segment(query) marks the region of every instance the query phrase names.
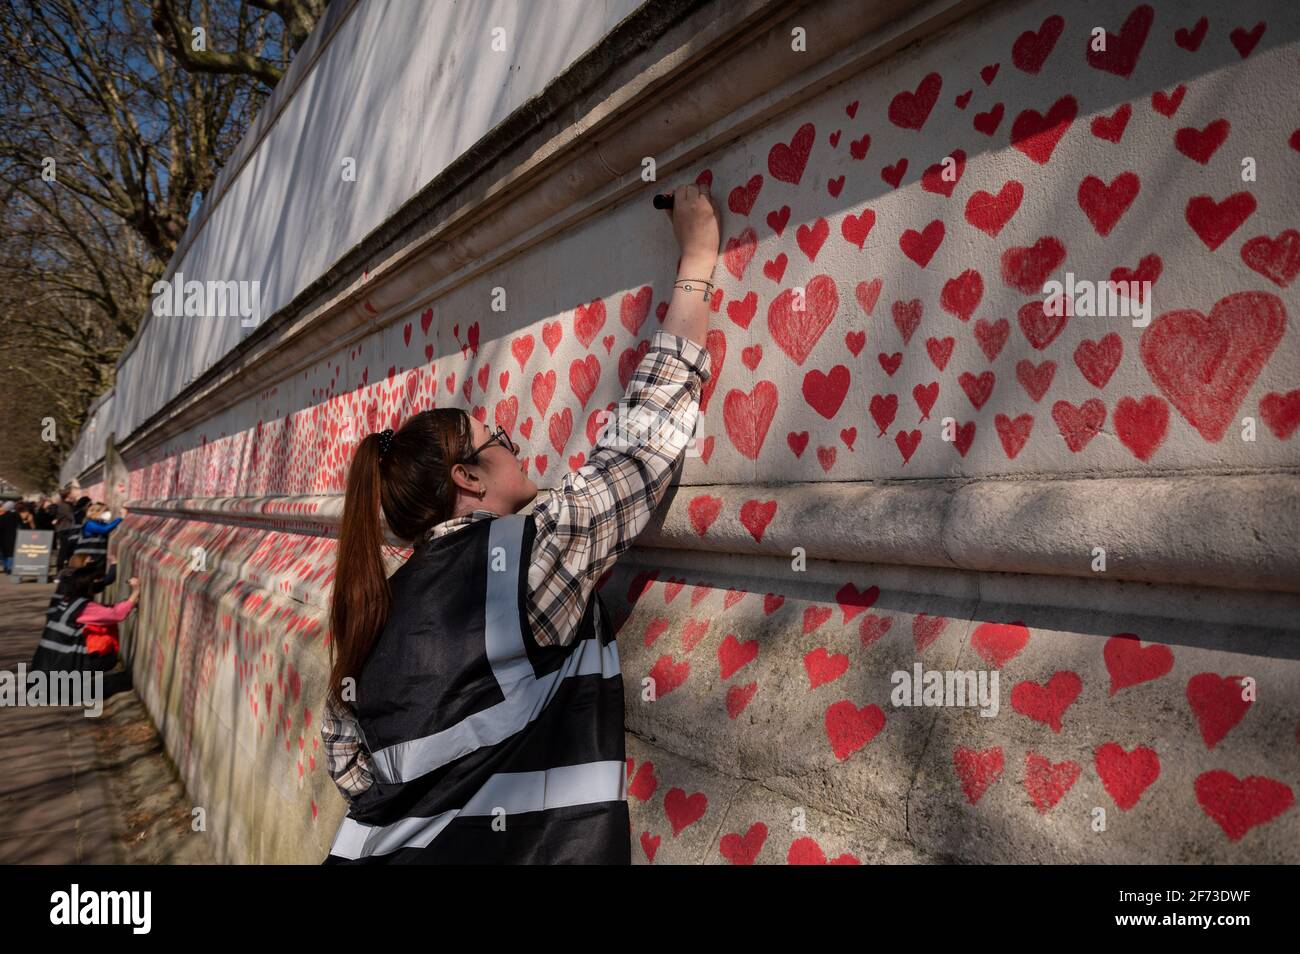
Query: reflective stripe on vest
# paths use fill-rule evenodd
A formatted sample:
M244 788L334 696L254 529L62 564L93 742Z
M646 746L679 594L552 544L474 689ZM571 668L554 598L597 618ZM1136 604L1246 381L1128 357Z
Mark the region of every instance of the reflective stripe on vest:
M533 722L554 695L561 679L598 673L607 678L621 673L616 643L612 640L602 647L597 637L579 641L560 670L536 678L523 645L517 594L518 579L511 573L488 573L485 619L487 657L504 699L495 707L473 713L453 726L431 735L390 746L371 753L374 780L386 783L402 783L426 774L485 745L493 745L511 736ZM512 515L493 519L488 544L489 554L504 551L505 566L521 566L521 541L524 517Z

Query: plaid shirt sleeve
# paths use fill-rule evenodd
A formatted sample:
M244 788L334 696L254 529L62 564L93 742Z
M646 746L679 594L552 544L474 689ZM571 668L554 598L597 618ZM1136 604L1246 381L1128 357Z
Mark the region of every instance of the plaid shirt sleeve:
M536 526L529 577L530 617L536 641L542 645L566 645L572 641L595 584L645 528L666 493L675 468L696 428L702 385L711 377L709 351L690 339L659 330L634 373L610 423L625 429L621 439L617 431L607 444L603 433L583 467L564 476L559 487L543 492L532 510Z
M354 714L349 710L337 710L328 697L321 723L321 735L324 747L326 768L342 794L349 802L368 788L372 782L369 755L364 746L359 724Z

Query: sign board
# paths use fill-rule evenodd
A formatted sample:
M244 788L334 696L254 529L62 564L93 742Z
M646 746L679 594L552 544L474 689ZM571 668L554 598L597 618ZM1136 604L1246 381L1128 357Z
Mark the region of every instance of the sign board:
M14 582L20 582L22 577L36 576L42 584L48 582L53 534L52 530L39 530L33 531L23 530L16 534L12 571Z

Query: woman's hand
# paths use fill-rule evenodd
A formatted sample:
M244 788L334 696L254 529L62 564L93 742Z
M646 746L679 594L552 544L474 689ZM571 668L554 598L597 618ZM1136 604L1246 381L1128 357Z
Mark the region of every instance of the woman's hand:
M708 191L693 184L685 184L677 187L673 194L674 202L673 207L664 210L672 222L675 235L681 249L683 262L692 261L711 265L716 262L720 243L720 225L718 212Z
M127 581L132 591L138 591L140 587L140 581L138 577L132 577Z

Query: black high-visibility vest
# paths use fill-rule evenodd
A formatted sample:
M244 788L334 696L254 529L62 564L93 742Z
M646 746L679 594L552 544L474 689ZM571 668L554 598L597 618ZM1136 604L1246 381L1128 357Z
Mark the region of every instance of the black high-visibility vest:
M107 535L92 535L87 533L84 526L79 530L73 553L74 556L83 554L91 556L95 560L107 561L108 539Z
M535 524L531 515L510 515L482 520L420 546L390 580L392 599L389 619L357 680L354 706L372 760L373 784L352 802L324 863L541 864L583 863L630 864L630 823L626 795L623 683L609 614L596 592L589 600L574 640L564 647L542 647L533 640L527 613L527 581Z
M81 610L89 601L84 598L70 600L56 593L46 611L46 623L28 671L78 671L88 668L84 628L75 621Z

